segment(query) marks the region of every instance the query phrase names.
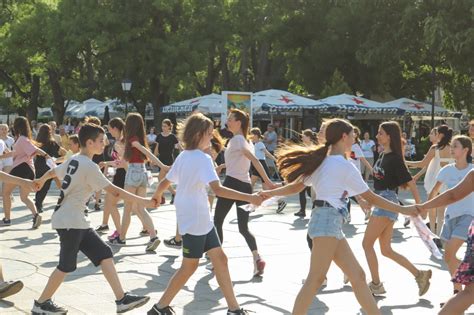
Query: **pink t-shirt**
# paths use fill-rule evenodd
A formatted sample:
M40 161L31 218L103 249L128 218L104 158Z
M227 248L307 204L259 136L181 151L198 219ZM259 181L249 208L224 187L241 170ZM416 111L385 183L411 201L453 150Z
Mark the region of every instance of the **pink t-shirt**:
M33 157L37 149L26 136L20 136L14 144L13 147L14 154L13 155L13 168L23 163L27 163L33 171L34 170Z
M245 148L252 152L253 154L254 150L253 145L248 142L242 135L237 135L230 139L230 140L224 154L225 158L226 170L226 175L237 179L243 182L251 183L250 182L249 170L251 162L241 151Z

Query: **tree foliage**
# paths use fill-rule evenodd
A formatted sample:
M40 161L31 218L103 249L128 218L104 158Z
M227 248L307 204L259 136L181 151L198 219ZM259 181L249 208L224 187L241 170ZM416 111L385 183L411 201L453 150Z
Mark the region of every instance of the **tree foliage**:
M147 0L125 1L102 0L5 0L0 3L0 89L12 88L15 93L11 103L31 119L36 118L38 106L52 107L55 120L62 122L68 100L90 98L124 98L120 83L125 77L133 81L131 97L138 111L144 113L146 104L150 102L155 106L158 122L159 108L169 102L225 90L258 90L277 88L322 97L344 92L362 92L365 96L378 95L403 96L424 100L429 98L434 88L443 88L445 106L473 111L474 95L474 2L470 0L416 0L350 1L304 0Z

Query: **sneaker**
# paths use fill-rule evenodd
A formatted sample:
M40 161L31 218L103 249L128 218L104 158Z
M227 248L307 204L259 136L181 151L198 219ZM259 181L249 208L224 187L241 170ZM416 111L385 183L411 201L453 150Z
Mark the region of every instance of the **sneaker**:
M177 241L175 237L172 237L172 238L168 240L164 240L165 247L166 246L171 248L180 249L181 249L182 245L182 239L181 241Z
M214 265L213 267L212 263L208 264L207 264L205 268L206 269L212 272L214 271Z
M325 278L322 284L322 286L327 286L328 281L327 278Z
M35 229L36 229L40 226L42 222L42 218L41 215L37 214L35 216L34 214L33 220L33 224L32 228Z
M11 224L11 219L9 219L3 218L0 223L1 226L10 226Z
M101 204L96 203L94 206L94 210L96 211L100 211L101 210L100 205Z
M172 206L174 204L175 194L172 194L171 200L170 203Z
M113 245L122 246L126 245L126 241L124 240L120 240L119 236L116 237L108 241L109 244Z
M146 247L146 251L152 251L156 250L156 249L159 245L161 243L160 239L156 236L157 237L151 238Z
M40 207L36 206L38 214L39 213L43 213L43 209Z
M403 224L406 229L410 224L410 218L409 217L405 217L404 224Z
M149 230L144 229L140 231L139 235L145 237L143 236L148 236L151 234L147 231ZM157 234L157 230L155 230L155 234Z
M165 203L166 201L163 195L161 198L160 205L166 204Z
M255 276L259 276L263 275L266 263L263 259L259 258L255 261L254 277Z
M7 282L0 283L0 299L2 299L15 294L19 292L23 287L23 282L19 281L5 281Z
M142 306L148 302L150 298L151 297L145 296L141 296L128 293L125 293L123 298L121 300L115 301L116 305L117 313L123 313L138 307Z
M228 308L227 315L246 315L251 314L248 312L252 312L251 311L243 309L244 308L242 308L232 311L229 309Z
M282 200L278 202L278 207L276 211L277 214L278 212L278 214L282 212L287 205L286 201Z
M54 314L67 314L68 310L55 304L50 298L42 303L40 303L36 300L34 301L34 305L31 311L32 315Z
M305 211L301 210L297 211L299 212L294 213L294 217L295 216L303 218L305 217Z
M173 309L169 306L167 306L163 308L159 308L157 304L154 304L152 308L147 313L147 315L174 315L175 313Z
M116 229L112 234L107 237L108 240L110 241L119 236L119 233Z
M105 232L109 231L109 229L108 225L99 225L95 230L97 233L102 234L107 233Z
M430 279L432 275L432 271L430 270L420 270L418 275L415 279L419 288L419 296L421 296L425 294L428 290L430 286Z
M368 285L370 290L371 290L372 294L375 295L385 294L386 292L382 283L376 284L372 282L371 281Z

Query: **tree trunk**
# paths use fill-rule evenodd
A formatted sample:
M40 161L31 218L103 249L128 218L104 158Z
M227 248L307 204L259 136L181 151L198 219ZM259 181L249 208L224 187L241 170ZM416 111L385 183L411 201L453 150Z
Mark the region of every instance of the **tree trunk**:
M216 69L214 65L216 52L214 44L211 44L211 45L208 52L209 53L208 60L207 72L206 85L206 94L211 94L213 90L215 78Z
M26 116L29 121L36 120L37 120L38 110L39 105L40 83L40 77L37 75L32 75L31 80L31 85L30 96L28 100L28 105L26 111Z
M230 80L230 74L228 66L228 52L222 45L219 49L221 69L222 73L222 84L223 90L229 90L231 89Z
M95 80L94 76L94 72L92 58L92 47L91 49L90 45L84 53L84 57L87 80L87 98L91 98L94 97L94 91L95 91L97 87L97 83Z
M52 110L54 119L58 125L62 124L65 112L65 100L62 94L61 86L59 81L60 77L57 71L51 68L48 68L47 71L50 85L53 96L53 103Z
M168 96L162 90L162 86L160 78L156 76L150 79L150 89L152 98L152 102L154 111L154 125L157 130L161 130L161 121L162 119L161 108L166 105L168 100Z
M267 86L267 76L269 63L269 59L270 45L268 41L264 41L260 43L260 48L258 54L258 59L255 78L255 87L257 91L264 90Z

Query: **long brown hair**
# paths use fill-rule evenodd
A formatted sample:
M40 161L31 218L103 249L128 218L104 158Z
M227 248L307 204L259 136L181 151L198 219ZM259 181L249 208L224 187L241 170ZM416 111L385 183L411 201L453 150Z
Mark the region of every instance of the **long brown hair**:
M196 113L188 117L183 124L178 124L178 138L182 141L183 145L186 150L193 150L198 149L201 140L205 133L213 126L213 122L207 117L201 113Z
M401 129L398 123L394 121L390 121L386 122L383 122L380 126L390 138L390 150L404 160L404 155L403 150L401 133Z
M36 140L37 143L42 147L50 143L56 142L55 141L52 134L50 125L46 124L43 124L40 128L37 135Z
M231 109L230 112L232 114L236 121L240 121L241 123L241 130L244 137L246 139L249 133L249 125L250 121L249 114L241 110L237 109L233 108L235 109Z
M451 142L457 141L461 144L462 148L467 148L468 150L466 157L466 160L468 164L472 163L472 150L473 144L471 139L467 136L461 135L460 135L453 137L453 138Z
M123 130L125 126L125 122L119 117L115 117L110 120L108 124L111 127L117 129L122 133L122 138L120 139L116 139L116 141L121 141L119 142L124 143L125 140L123 136Z
M437 127L437 133L439 134L443 134L443 138L437 143L436 147L441 150L442 149L446 148L445 147L450 145L452 138L453 134L453 130L446 125L441 125Z
M132 155L133 148L130 139L134 137L138 137L137 141L146 148L148 149L148 146L145 134L145 130L144 123L143 119L141 115L137 113L129 113L126 118L125 125L124 134L125 142L126 140L124 155L124 159L128 161L131 159ZM140 152L140 156L144 159L146 159L146 156Z
M14 121L13 127L13 131L15 135L16 138L23 136L27 137L30 140L32 140L31 130L28 122L27 118L23 116L18 116Z
M349 134L353 130L353 126L345 120L341 119L331 119L326 124L326 143L323 145L309 147L298 145L289 145L281 148L277 153L277 165L281 174L287 182L292 182L301 177L304 179L312 175L316 169L320 166L326 157L330 146L335 144L340 141L344 134Z

